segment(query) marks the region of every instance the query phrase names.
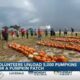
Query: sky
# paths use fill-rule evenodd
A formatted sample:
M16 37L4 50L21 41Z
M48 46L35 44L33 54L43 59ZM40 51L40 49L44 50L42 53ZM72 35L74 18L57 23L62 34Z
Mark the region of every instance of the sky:
M32 26L36 27L39 26L44 26L49 25L55 28L55 29L60 28L66 27L68 28L72 27L79 30L80 26L80 0L0 0L0 27L7 25L7 26L14 25L16 24L27 28L27 27Z

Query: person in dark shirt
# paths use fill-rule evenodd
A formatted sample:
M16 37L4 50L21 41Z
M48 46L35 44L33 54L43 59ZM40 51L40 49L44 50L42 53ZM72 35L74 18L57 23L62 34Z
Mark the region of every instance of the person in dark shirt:
M30 31L31 36L33 36L34 32L32 28Z
M6 27L4 27L2 31L2 48L7 49L8 47L7 48L9 38L8 33L9 35L8 28Z
M23 29L21 29L21 35L23 39L25 36L25 30Z
M48 30L46 28L45 30L44 33L45 31L45 36L48 36Z
M76 36L79 34L75 33L75 37Z
M64 36L67 36L67 29L65 29L64 32Z
M74 28L71 28L71 36L73 36L74 30Z
M53 28L51 28L50 32L50 36L55 36L55 32Z
M26 37L28 40L29 35L28 28L26 31Z
M34 29L34 35L37 36L37 31L38 30Z
M61 36L61 29L59 29L59 36Z
M2 33L3 41L4 39L7 43L8 39L8 29L4 29L3 31L2 29Z

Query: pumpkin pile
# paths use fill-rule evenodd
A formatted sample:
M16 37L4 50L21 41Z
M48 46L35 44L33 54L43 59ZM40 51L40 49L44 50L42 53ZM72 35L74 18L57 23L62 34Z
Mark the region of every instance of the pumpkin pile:
M68 62L68 58L62 55L56 56L49 56L45 54L46 55L42 55L42 53L37 56L34 56L34 61L41 62Z
M31 48L27 46L23 46L19 44L15 43L12 43L8 45L8 47L13 49L26 55L27 56L30 54L32 54L37 51L33 48Z
M37 51L33 48L31 48L27 46L23 46L19 44L15 43L12 43L8 45L9 47L10 48L11 48L26 55L29 59L31 59L36 62L67 62L69 60L64 56L63 55L57 56L51 56L47 55L47 53L43 51Z
M50 47L58 48L65 49L72 50L80 52L80 44L76 44L72 42L68 43L59 42L55 41L40 41L36 43L39 45Z

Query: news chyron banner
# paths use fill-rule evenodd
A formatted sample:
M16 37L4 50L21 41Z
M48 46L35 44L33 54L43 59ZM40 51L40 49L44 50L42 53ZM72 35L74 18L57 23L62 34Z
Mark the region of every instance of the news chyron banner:
M0 71L79 71L80 69L79 65L80 67L80 63L78 62L73 62L63 63L59 62L61 63L54 62L56 63L50 62L1 62L0 65Z

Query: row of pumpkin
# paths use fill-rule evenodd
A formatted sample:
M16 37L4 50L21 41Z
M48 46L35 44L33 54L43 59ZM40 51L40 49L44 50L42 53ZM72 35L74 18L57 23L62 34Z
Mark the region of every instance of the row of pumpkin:
M68 62L68 58L66 58L66 57L62 55L56 56L51 56L47 55L47 53L43 51L37 51L33 48L31 48L27 46L23 46L19 44L15 43L12 43L8 45L9 47L10 48L11 48L19 52L24 54L25 55L30 59L31 59L36 62Z
M80 44L72 43L74 42L66 43L55 41L38 41L37 44L40 45L51 47L64 49L77 51L80 52Z
M73 38L61 37L62 38L58 37L54 37L56 38L51 38L51 40L59 41L66 42L73 42L80 43L80 39Z
M62 35L62 38L67 38L76 39L80 39L80 36L65 36L63 37Z

